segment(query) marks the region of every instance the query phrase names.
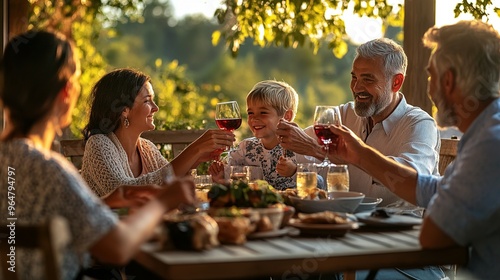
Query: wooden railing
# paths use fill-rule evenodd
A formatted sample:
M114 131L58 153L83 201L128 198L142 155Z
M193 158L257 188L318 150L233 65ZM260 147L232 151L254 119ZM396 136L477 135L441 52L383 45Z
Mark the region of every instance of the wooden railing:
M187 146L203 134L206 130L186 130L164 131L155 130L145 132L140 136L151 141L157 145L159 149L166 153L169 160L175 157ZM83 139L74 139L70 140L60 140L60 152L66 157L79 169L81 168L83 155L84 154L85 144Z

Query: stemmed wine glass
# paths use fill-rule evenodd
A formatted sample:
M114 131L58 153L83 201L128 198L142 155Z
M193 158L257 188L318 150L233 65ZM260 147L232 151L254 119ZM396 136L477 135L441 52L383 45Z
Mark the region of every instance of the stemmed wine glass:
M216 103L215 115L215 119L216 123L219 128L224 130L233 131L237 129L241 126L242 119L239 106L236 101L230 101L226 102ZM233 146L230 146L229 152L233 150Z
M328 125L341 125L340 111L338 106L316 106L314 117L314 130L316 135L324 145L326 152L325 157L323 161L320 165L322 167L327 167L330 163L328 156L329 145L336 141L337 141L338 136L331 132Z

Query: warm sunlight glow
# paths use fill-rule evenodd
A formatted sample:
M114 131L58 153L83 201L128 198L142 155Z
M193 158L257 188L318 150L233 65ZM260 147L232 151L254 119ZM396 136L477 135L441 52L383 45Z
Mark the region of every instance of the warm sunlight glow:
M373 18L364 17L360 17L356 15L351 14L349 15L344 15L344 19L346 27L346 32L349 37L351 42L356 45L359 45L371 40L382 37L383 36L382 27L382 20Z
M457 18L454 17L454 9L457 3L461 2L461 0L449 0L445 1L441 0L436 0L436 26L440 26L454 23L460 20L470 20L474 18L470 15L466 15L462 14ZM498 31L500 28L500 19L494 12L492 7L489 12L489 23L492 24ZM500 7L500 0L492 0L492 6Z

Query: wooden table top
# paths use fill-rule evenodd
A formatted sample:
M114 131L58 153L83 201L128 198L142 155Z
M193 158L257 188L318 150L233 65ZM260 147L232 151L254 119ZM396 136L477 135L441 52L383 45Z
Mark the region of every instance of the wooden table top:
M409 230L387 231L352 231L341 237L311 237L289 236L249 241L243 245L224 245L203 252L187 251L161 251L159 243L148 243L143 245L135 260L144 267L166 279L242 279L254 277L276 276L280 279L292 279L293 275L302 274L314 274L397 267L402 268L420 267L429 265L466 264L468 257L468 249L463 247L432 250L424 250L420 247L418 238L419 228Z

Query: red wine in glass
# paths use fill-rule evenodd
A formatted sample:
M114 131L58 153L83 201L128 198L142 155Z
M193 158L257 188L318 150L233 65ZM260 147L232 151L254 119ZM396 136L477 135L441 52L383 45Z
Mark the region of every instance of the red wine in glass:
M319 140L323 142L324 145L327 145L332 143L336 141L338 137L338 136L333 133L329 128L328 125L314 125L314 129L315 133Z
M217 126L221 129L230 130L228 131L233 131L237 129L241 126L242 120L241 118L237 118L233 119L217 119L216 122Z
M340 125L341 123L340 116L340 112L338 106L316 106L314 117L314 129L315 133L318 138L323 144L325 151L325 157L323 161L319 166L325 167L329 165L330 163L328 156L329 145L338 139L338 136L332 133L328 127L328 126L333 124Z
M233 131L237 129L241 126L242 119L239 106L236 101L230 101L226 102L221 102L216 104L215 115L215 119L216 123L219 128L224 130ZM229 152L234 150L233 146L229 146ZM230 157L230 153L228 153L228 158Z

